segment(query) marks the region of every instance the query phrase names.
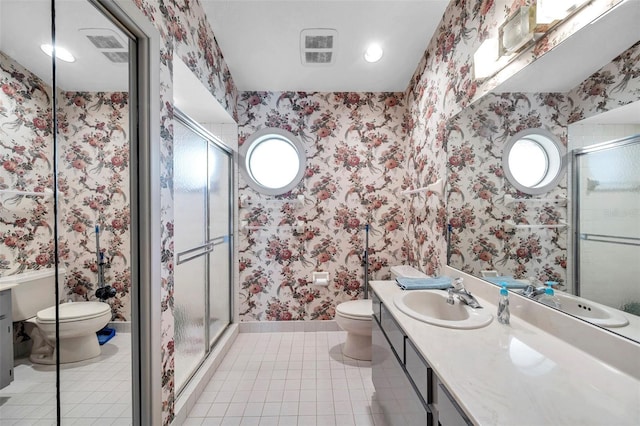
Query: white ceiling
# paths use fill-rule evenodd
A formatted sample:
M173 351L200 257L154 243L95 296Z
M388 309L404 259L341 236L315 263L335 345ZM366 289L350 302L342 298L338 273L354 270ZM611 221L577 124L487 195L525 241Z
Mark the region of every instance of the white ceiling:
M71 51L76 58L76 62L68 63L61 61L56 61L56 86L62 90L75 91L115 91L128 90L128 64L113 64L78 30L84 28L113 30L125 45L128 41L127 37L86 0L56 0L56 37L57 43ZM52 84L51 59L40 50L40 44L51 43L51 16L49 0L0 0L0 50L37 75L48 84Z
M404 91L408 84L449 2L440 0L350 0L288 0L283 1L219 0L201 0L213 30L239 91ZM335 64L328 66L303 66L300 57L300 31L306 28L332 28L338 31L337 54ZM378 42L385 49L381 61L372 64L365 61L363 57L366 46L371 42Z
M239 90L354 91L404 91L421 57L448 2L424 0L281 0L201 0ZM567 92L640 38L640 0L627 0L624 4L585 28L500 86L496 91L550 92ZM127 66L112 64L78 32L79 28L106 28L119 31L85 0L56 0L58 41L68 46L79 59L73 64L57 62L57 85L64 90L99 91L126 90L128 79ZM50 39L49 14L49 0L0 0L0 49L51 84L51 60L39 50L39 45ZM309 67L301 65L299 51L299 34L301 29L310 27L331 27L338 30L338 57L335 65L330 67ZM385 53L380 63L368 64L362 59L365 46L372 39L384 44Z

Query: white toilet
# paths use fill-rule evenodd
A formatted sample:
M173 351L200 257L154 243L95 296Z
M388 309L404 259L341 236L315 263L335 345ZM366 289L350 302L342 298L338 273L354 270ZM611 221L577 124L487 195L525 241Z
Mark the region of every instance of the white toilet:
M337 323L343 330L347 332L347 337L342 349L343 355L354 359L367 361L371 361L371 342L372 326L371 322L373 313L371 300L366 299L364 300L355 300L341 303L337 305L335 319ZM429 276L407 265L400 265L390 267L393 281L399 277L406 277L425 278Z
M55 329L56 325L54 269L44 269L0 278L0 282L15 284L11 289L12 299L12 322L24 321L34 325L30 335L33 341L30 359L33 363L44 364L56 364L55 347ZM70 302L58 305L59 331L59 354L61 363L78 362L99 356L101 352L96 333L111 321L111 309L109 304L101 302ZM59 269L58 274L59 282L63 282L65 270Z

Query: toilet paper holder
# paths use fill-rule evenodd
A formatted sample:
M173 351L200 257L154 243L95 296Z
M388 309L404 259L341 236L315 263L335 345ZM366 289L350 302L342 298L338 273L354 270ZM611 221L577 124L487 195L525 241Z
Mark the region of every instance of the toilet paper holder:
M329 272L323 271L325 272L319 271L314 271L312 274L312 285L323 286L328 286L329 282Z

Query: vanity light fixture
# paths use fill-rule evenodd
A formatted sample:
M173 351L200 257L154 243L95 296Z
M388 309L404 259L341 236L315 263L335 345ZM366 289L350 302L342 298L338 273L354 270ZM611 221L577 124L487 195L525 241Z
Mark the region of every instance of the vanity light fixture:
M535 4L527 6L521 6L510 16L506 20L499 28L499 48L500 56L509 56L518 52L533 40L536 40L549 31L560 22L576 12L586 3L586 0L537 0Z
M498 69L497 63L499 58L498 51L499 53L499 46L498 39L486 39L479 47L474 54L473 59L473 67L475 79L481 79L489 77L495 73Z
M364 58L367 62L372 63L378 62L382 58L383 54L383 49L379 44L375 43L371 43L367 48L364 54Z
M587 0L537 0L536 9L536 18L538 23L550 23L564 19L570 14L578 10Z
M75 62L75 57L66 49L59 46L55 48L55 54L56 58L69 63ZM43 52L49 56L53 56L53 52L54 48L52 44L43 44L39 47Z

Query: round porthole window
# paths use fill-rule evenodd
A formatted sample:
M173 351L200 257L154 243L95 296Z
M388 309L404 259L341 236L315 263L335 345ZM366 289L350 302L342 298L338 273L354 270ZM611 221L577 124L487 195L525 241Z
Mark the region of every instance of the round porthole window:
M538 128L525 130L514 135L506 145L503 155L503 167L507 180L517 189L521 192L534 195L548 192L557 185L562 176L565 164L564 155L564 147L552 133L545 129Z
M279 195L290 191L298 185L304 175L306 164L306 157L304 147L295 135L287 131L276 128L267 128L257 131L246 140L241 149L241 171L249 186L258 192L268 195Z

